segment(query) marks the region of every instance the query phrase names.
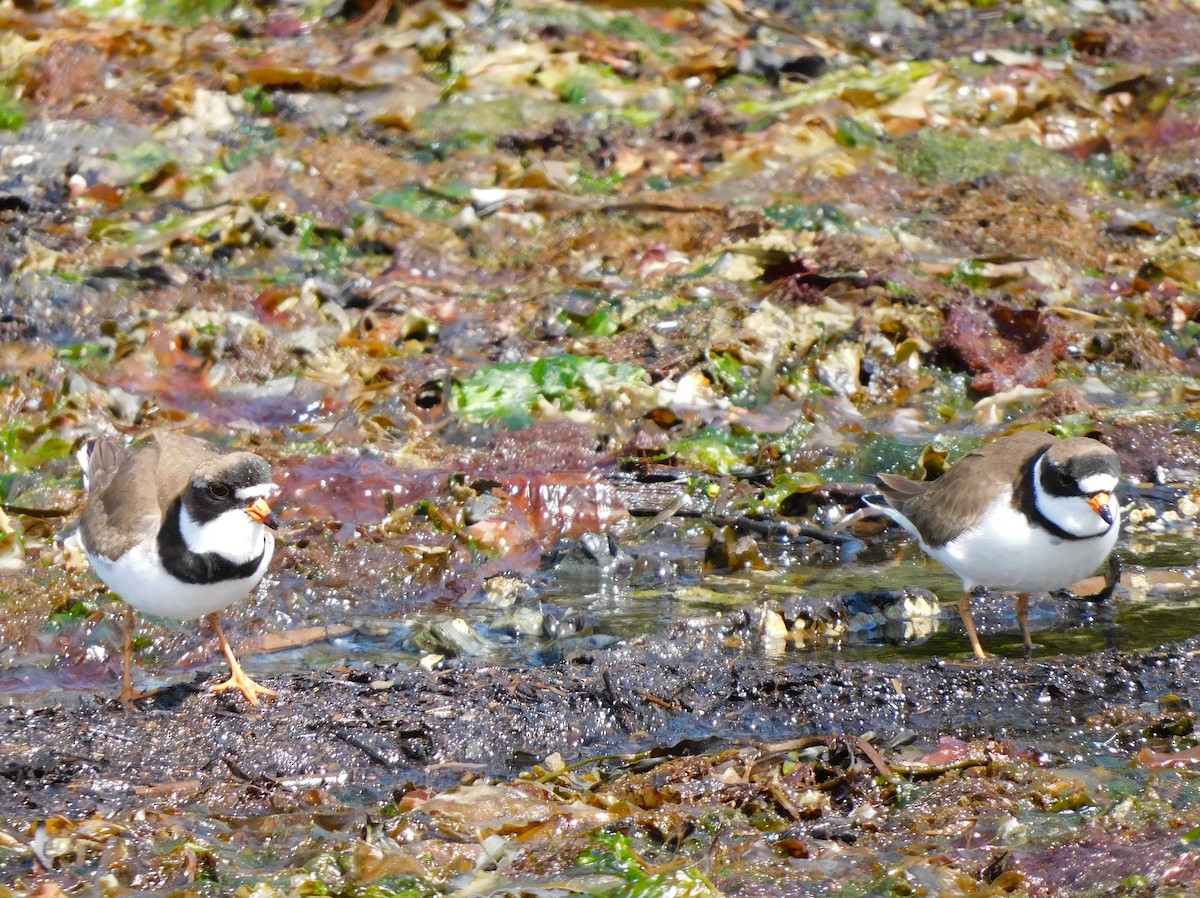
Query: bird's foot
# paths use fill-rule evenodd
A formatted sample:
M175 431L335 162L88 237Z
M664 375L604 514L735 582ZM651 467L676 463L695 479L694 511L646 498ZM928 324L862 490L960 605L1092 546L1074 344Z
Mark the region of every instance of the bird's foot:
M228 680L209 686L209 692L218 693L234 689L239 689L248 701L255 706L259 705L258 695L275 696L279 695L276 691L259 684L243 672L239 667L232 672Z
M963 592L958 602L958 610L975 657L979 661L987 660L987 654L983 649L979 639L970 609L971 592Z
M209 687L211 692L217 693L237 688L254 707L259 704L258 695L278 696L277 692L257 683L244 672L221 627L218 614L209 614L208 619L218 638L220 645L230 667L231 675L228 680Z
M131 709L135 707L134 702L155 696L162 690L154 689L142 692L136 691L130 684L126 684L116 697L122 704Z

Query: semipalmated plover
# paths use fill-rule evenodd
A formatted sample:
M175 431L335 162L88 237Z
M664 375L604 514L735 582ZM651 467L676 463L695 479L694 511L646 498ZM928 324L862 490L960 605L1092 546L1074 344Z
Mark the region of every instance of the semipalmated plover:
M1027 616L1030 593L1060 589L1092 573L1110 555L1119 534L1119 504L1114 495L1119 476L1119 459L1113 450L1092 438L1057 439L1045 433L1021 432L985 445L966 455L943 476L927 483L881 473L881 496L867 498L867 504L892 518L918 539L921 549L962 579L964 591L957 605L975 656L985 658L968 605L972 589L979 586L1018 593L1017 614L1027 652L1033 648Z
M253 681L242 669L221 628L217 612L248 595L265 574L275 546L271 530L279 524L266 499L275 489L267 462L250 452L217 454L199 440L164 432L144 448L133 450L106 436L91 440L78 451L88 501L79 522L79 540L96 574L127 603L124 648L124 685L119 697L127 703L141 696L131 688L132 608L147 614L178 619L208 618L231 668L231 679L211 687L213 692L237 688L256 706L259 694L277 694Z

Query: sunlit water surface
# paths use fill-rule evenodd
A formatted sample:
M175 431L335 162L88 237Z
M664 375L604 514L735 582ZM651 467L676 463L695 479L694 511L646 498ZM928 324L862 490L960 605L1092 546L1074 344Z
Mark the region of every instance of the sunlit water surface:
M919 623L917 636L905 639L879 629L847 632L838 638L766 647L750 638L733 651L761 651L785 664L811 660L919 660L931 657L966 657L970 652L955 606L961 588L958 580L910 544L863 551L847 563L796 564L785 545L769 554L772 570L701 574L694 550L673 550L669 544L649 542L636 550L642 558L653 557L654 564L639 566L641 573L605 579L584 565L570 565L538 576L534 595L502 608L484 600L456 612L351 619L358 629L350 635L251 661L261 672L282 673L299 666L318 666L341 662L415 663L426 655L465 655L489 663L520 665L552 663L574 652L601 648L620 639L659 632L676 623L749 608L780 606L802 595L824 600L856 592L921 587L941 597L939 616ZM1200 634L1200 576L1194 576L1198 552L1193 535L1180 533L1123 541L1117 551L1124 564L1123 584L1107 602L1043 596L1034 598L1030 614L1037 655L1077 655L1109 649L1140 651ZM988 652L1018 658L1025 654L1011 596L985 594L972 599L973 612ZM474 638L458 650L422 633L457 618L467 625ZM541 619L537 632L518 632L515 620L530 625ZM1141 577L1152 581L1145 589L1138 586Z
M915 621L913 626L850 630L830 638L770 641L760 638L752 622L728 639L707 640L707 650L763 655L784 664L831 660L922 660L930 657L965 658L971 654L955 607L960 582L908 542L863 546L839 559L829 552L818 563L805 560L797 546L775 545L766 554L771 570L701 573L701 543L673 534L668 538L649 538L629 551L636 561L614 576L602 577L593 564L579 558L526 579L525 589L515 598L490 598L485 594L435 610L406 610L389 600L352 602L312 599L293 590L282 602L283 583L269 581L254 604L231 611L231 626L248 672L267 677L342 666L448 664L461 660L514 666L543 665L690 620L698 644L704 623L729 612L785 607L801 596L836 600L850 593L920 587L940 597L940 614ZM1200 634L1200 584L1195 536L1184 533L1124 537L1117 551L1124 564L1123 584L1107 602L1039 596L1030 606L1036 656L1079 655L1110 649L1142 651ZM88 694L119 688L117 606L111 604L106 622L69 637L79 643L67 657L46 640L46 651L9 653L7 670L0 671L0 694L17 701L41 700L60 692ZM142 688L165 685L204 667L218 672L224 666L207 627L197 623L158 621L142 627L138 658ZM986 650L1002 658L1025 656L1011 596L974 596L971 606ZM319 632L296 648L256 653L255 634L281 634L324 625L344 630L325 637Z

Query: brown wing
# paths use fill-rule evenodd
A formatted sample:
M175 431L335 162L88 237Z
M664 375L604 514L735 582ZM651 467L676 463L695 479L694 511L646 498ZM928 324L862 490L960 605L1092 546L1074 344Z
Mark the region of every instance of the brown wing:
M155 437L155 442L135 452L108 438L100 438L93 444L89 457L90 483L87 505L80 518L80 532L86 548L110 559L117 559L144 539L156 536L165 512L190 481L191 473L200 463L216 456L205 444L191 438L163 432Z
M933 548L945 545L964 531L979 523L994 497L1006 487L1022 482L1034 460L1055 439L1048 434L1037 432L1021 432L981 447L965 456L940 478L931 482L917 482L890 475L879 475L883 484L880 491L891 506L908 518L921 533L926 544Z
M109 559L119 558L140 541L156 533L161 521L154 471L158 456L158 448L153 446L134 452L103 437L93 447L89 458L91 478L87 504L80 518L80 534L86 548Z

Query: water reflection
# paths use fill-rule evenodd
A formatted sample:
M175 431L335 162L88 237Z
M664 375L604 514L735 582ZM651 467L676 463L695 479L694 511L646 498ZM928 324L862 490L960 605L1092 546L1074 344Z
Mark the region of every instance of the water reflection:
M565 541L540 572L494 576L466 598L433 595L422 602L408 599L411 590L385 568L389 556L380 545L344 547L345 555L366 558L351 583L335 571L324 584L283 570L236 617L252 675L269 677L302 671L398 663L433 667L461 660L514 666L550 664L628 639L685 625L675 632L706 651L764 655L779 661L965 659L971 654L954 606L960 582L910 544L873 542L848 562L795 545L773 544L764 553L767 570L702 572L704 538L697 533L663 530L649 534L639 545L614 547L607 541ZM1117 550L1126 564L1120 587L1108 602L1044 595L1035 597L1029 610L1037 657L1086 654L1111 649L1142 651L1200 634L1200 581L1195 568L1196 543L1190 534L1176 533L1124 542ZM61 621L41 652L9 652L0 681L4 692L18 701L60 690L100 693L117 668L98 662L88 647L104 647L114 637L102 623L112 609L102 605L93 623ZM145 642L143 680L158 685L179 681L214 660L196 648L186 629L167 621L147 621L139 635ZM973 608L986 650L1002 658L1025 657L1012 596L987 594L974 597ZM253 654L254 641L268 635L280 640L315 624L318 638L285 650ZM334 626L345 632L323 639L320 628Z
M954 605L960 581L910 546L870 547L849 564L799 564L785 545L767 552L770 570L701 574L697 547L685 540L651 541L629 550L633 560L610 577L580 554L528 580L519 597L500 606L488 601L450 613L419 612L405 618L404 627L392 626L385 640L372 633L365 617L355 638L340 643L348 658L361 662L417 661L431 650L448 657L464 655L494 664L549 664L568 655L691 621L690 631L700 632L719 616L747 612L746 632L719 642L718 648L734 652L762 652L785 663L801 660L962 658L970 654ZM1117 550L1126 558L1123 580L1111 601L1097 602L1068 596L1035 596L1029 609L1036 655L1083 654L1110 649L1143 650L1200 633L1200 579L1191 575L1196 546L1189 535L1156 536L1153 554L1138 554L1134 564L1128 545ZM988 651L1003 657L1024 657L1013 596L984 593L973 598L973 609ZM267 661L272 667L303 662L311 647L290 658ZM927 591L941 598L940 606L928 607L913 595ZM892 593L894 603L879 598L880 593Z

